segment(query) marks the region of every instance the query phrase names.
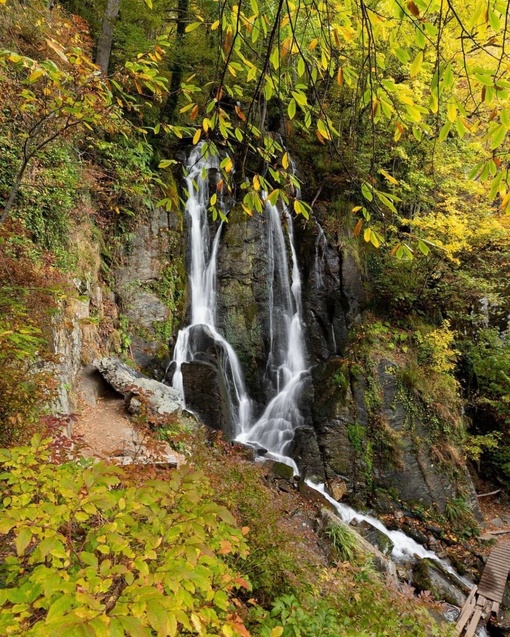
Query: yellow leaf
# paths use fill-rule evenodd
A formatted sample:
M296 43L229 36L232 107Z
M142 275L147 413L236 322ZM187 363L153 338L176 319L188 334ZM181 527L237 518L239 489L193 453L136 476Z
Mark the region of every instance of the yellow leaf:
M219 20L216 20L216 21L212 23L210 28L211 28L212 31L216 30L219 26Z
M453 122L455 122L457 115L457 107L455 103L455 102L450 101L447 105L447 117L448 121Z
M310 43L308 47L309 50L312 51L317 47L318 43L318 39L316 38L314 38Z
M342 67L339 67L337 74L337 82L341 87L344 83L344 76Z
M202 129L197 129L197 130L194 135L193 140L193 144L196 145L199 141L201 137Z
M195 613L191 613L191 620L195 628L199 634L201 634L203 629L202 624L199 617Z
M33 82L40 78L40 77L44 75L44 71L41 69L39 69L30 74L31 75L27 78L29 82Z
M191 32L200 26L201 26L202 23L200 22L195 22L186 26L185 31L187 33Z
M510 203L510 193L507 193L503 199L502 198L501 207L504 212L505 211Z
M282 166L285 168L283 169L288 169L289 165L289 156L287 152L285 152L282 158Z
M233 166L233 163L231 158L229 158L225 166L225 172L227 172L227 173L231 171Z
M256 191L260 190L260 180L258 175L254 175L253 180L253 186Z
M379 173L383 175L388 182L394 185L398 185L398 181L384 169L380 169L379 172Z
M270 637L281 637L282 633L283 635L283 630L284 630L282 626L279 626L275 627L271 630Z

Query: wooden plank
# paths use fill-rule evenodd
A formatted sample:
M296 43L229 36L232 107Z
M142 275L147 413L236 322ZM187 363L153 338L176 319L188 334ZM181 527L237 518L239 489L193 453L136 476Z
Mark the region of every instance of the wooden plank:
M475 609L475 600L473 599L468 603L463 606L456 625L456 629L460 635L463 629L468 622L473 613Z
M472 614L474 610L476 601L475 595L478 588L475 584L471 589L469 594L461 609L456 625L456 629L459 635L461 634L462 630L467 623Z
M486 598L498 603L502 601L510 568L510 543L506 542L501 542L493 547L486 564L479 584L479 593L484 595Z
M475 633L482 614L482 609L477 605L475 612L472 617L471 621L465 633L465 637L473 637Z

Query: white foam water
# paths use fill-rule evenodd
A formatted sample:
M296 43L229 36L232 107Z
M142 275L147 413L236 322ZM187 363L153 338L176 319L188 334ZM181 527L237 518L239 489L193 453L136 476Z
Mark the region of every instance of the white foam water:
M178 390L185 402L185 395L182 371L182 365L193 360L194 356L192 337L192 328L201 325L206 327L208 332L225 353L228 369L224 370L227 378L231 378L233 392L236 400L232 407L236 427L247 428L251 419L251 401L246 390L242 370L235 351L218 331L216 325L216 306L217 256L223 223L219 225L211 245L208 219L210 171L215 171L219 179L219 161L217 157L205 156L206 144L195 146L188 159L186 180L188 195L185 212L190 222L191 263L190 267L191 317L190 325L180 331L177 338L173 359L175 370L172 381L173 387Z
M290 465L298 474L297 464L287 455L294 435L295 429L304 423L299 404L305 382L308 375L303 334L301 284L301 280L294 242L293 223L291 216L286 208L282 212L268 201L265 206L268 232L268 272L269 353L266 368L266 378L273 387L274 395L267 405L259 419L251 426L240 430L236 440L247 443L253 442L268 450L270 457ZM289 268L288 250L283 229L282 216L286 225L291 258L291 268Z

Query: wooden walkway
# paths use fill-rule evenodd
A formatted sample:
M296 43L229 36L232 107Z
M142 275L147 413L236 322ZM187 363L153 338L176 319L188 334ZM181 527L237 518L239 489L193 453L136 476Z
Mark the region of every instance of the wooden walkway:
M467 637L473 637L480 620L487 624L491 617L497 618L503 597L510 568L510 542L503 541L493 547L486 564L479 584L471 589L470 593L461 610L456 627L457 635Z

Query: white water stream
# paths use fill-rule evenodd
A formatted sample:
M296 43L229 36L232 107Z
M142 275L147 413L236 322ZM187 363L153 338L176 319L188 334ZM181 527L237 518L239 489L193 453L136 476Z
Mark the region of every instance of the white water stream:
M204 158L203 153L204 145L197 145L188 158L186 179L188 194L186 212L190 225L191 262L190 267L191 311L191 322L187 327L179 332L174 352L175 370L172 381L173 387L178 390L185 401L182 371L182 364L194 360L194 345L190 337L195 326L201 326L224 351L228 369L223 370L227 381L231 379L237 403L232 405L235 419L241 428L247 428L251 418L251 402L246 390L241 366L233 348L216 329L216 302L217 254L223 223L218 228L211 246L208 215L210 172L215 171L219 181L219 159L211 156Z
M286 209L282 211L267 202L265 208L268 238L268 273L269 353L266 368L266 377L273 389L273 394L260 417L253 423L251 400L247 393L240 364L235 352L216 328L216 290L217 254L222 229L220 225L211 244L209 233L208 213L210 172L218 170L219 160L210 157L206 159L202 156L202 146L197 146L190 155L187 166L187 178L188 198L186 208L191 230L191 257L190 274L191 300L191 324L179 332L174 353L175 371L172 384L184 396L182 364L194 360L192 329L201 325L224 351L228 369L223 370L232 386L236 404L232 405L238 442L255 443L269 452L265 455L290 465L299 476L298 468L288 453L296 428L303 424L299 403L308 372L303 331L301 281L294 242L292 217ZM415 556L437 560L453 575L469 586L448 564L400 531L389 531L377 518L361 514L332 498L321 484L315 484L307 480L308 485L322 494L330 501L343 521L365 520L387 536L394 544L392 556L395 561L407 561ZM318 242L326 239L319 234ZM285 238L284 225L287 231L287 242ZM317 245L317 258L320 252ZM316 266L321 269L322 263Z
M257 421L247 428L242 428L236 439L241 442L254 442L266 449L272 457L292 466L295 472L299 473L296 464L287 454L293 438L295 429L304 422L299 407L299 402L308 372L305 357L302 317L301 281L294 243L292 218L286 209L282 212L286 223L293 268L289 271L288 251L283 230L282 214L277 207L267 202L265 208L268 232L268 274L269 284L268 303L270 348L266 368L266 375L274 390L274 395Z

